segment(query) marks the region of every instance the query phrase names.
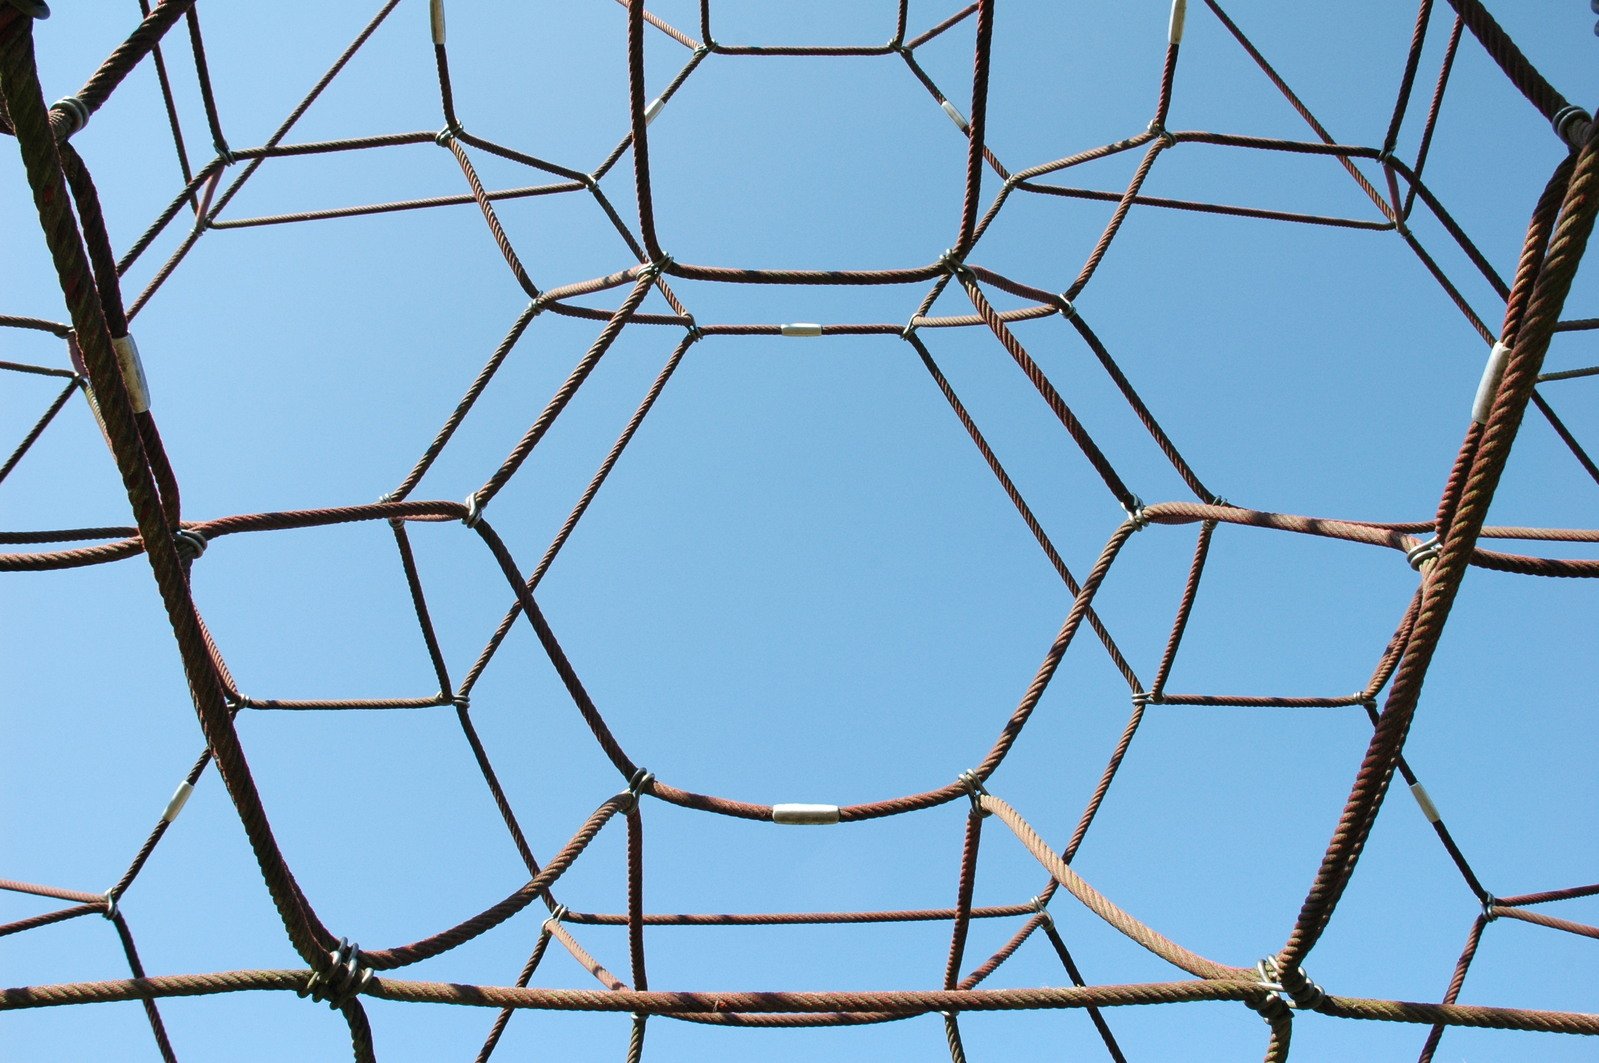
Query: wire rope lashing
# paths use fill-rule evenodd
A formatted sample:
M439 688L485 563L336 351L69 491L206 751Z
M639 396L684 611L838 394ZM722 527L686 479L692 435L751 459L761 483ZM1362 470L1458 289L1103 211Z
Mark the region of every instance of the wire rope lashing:
M961 772L958 777L958 781L966 791L971 803L971 810L970 815L974 818L985 818L992 815L992 811L984 807L982 803L982 797L990 795L976 769L968 769Z
M76 96L66 96L51 106L52 113L60 113L67 116L68 121L59 135L63 140L84 128L88 123L90 116L89 108Z
M1130 494L1127 502L1123 503L1123 509L1126 514L1128 521L1132 524L1134 531L1140 531L1149 526L1151 522L1146 512L1146 507L1141 498L1135 494Z
M350 942L347 938L340 938L337 946L329 951L325 965L312 973L303 986L295 991L302 999L308 996L314 1001L327 1003L331 1009L338 1010L348 1001L365 990L373 975L373 970L363 963L359 946Z
M1411 548L1406 553L1406 559L1412 568L1419 572L1423 570L1423 566L1436 559L1441 549L1441 541L1436 535Z
M624 813L629 813L637 809L642 795L652 789L655 778L654 774L641 767L633 772L629 779L627 788L622 794L618 795L624 801L619 810Z
M1551 120L1551 125L1560 139L1574 151L1579 149L1586 140L1593 118L1585 109L1573 104L1569 104L1557 111ZM1595 33L1599 36L1599 23L1595 23ZM1599 14L1599 2L1594 7L1595 12Z
M1263 983L1274 987L1288 998L1287 1005L1295 1010L1317 1010L1325 1001L1327 996L1324 990L1298 967L1284 967L1275 956L1263 958L1255 967Z
M1281 1025L1291 1022L1293 1006L1285 996L1286 990L1277 977L1275 959L1269 958L1256 964L1256 972L1261 988L1260 992L1246 998L1244 1002L1252 1010L1259 1014L1266 1023L1275 1029Z
M1033 911L1040 922L1040 926L1053 927L1055 922L1052 913L1049 912L1046 899L1041 893L1033 896L1027 903L1026 907Z
M192 562L200 557L206 550L208 543L207 538L199 531L189 528L181 528L173 533L174 542L180 557L186 562Z

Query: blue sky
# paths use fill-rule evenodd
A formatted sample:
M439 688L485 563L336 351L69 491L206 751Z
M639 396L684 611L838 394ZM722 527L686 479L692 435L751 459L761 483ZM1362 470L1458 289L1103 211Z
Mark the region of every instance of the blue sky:
M588 689L631 756L673 786L748 801L858 803L941 787L985 756L1070 608L1071 598L908 344L887 336L708 336L690 349L539 589L538 600ZM1428 521L1465 428L1487 346L1398 235L1135 207L1076 306L1208 487L1241 507L1355 520ZM133 320L188 519L369 503L399 485L527 303L473 204L207 232ZM708 56L648 127L660 242L678 262L751 268L888 269L925 266L955 242L967 141L899 57ZM177 655L143 559L6 578L2 877L98 893L118 878L203 745ZM1073 867L1126 910L1199 953L1246 966L1283 944L1371 735L1362 709L1151 708ZM243 712L237 726L282 849L324 922L371 949L412 941L478 912L527 878L449 707L380 712ZM1406 752L1474 868L1498 896L1595 881L1590 664L1599 611L1586 584L1471 571L1442 644ZM223 538L193 568L193 595L243 692L255 699L426 697L437 689L390 530L381 522ZM1168 691L1338 697L1363 687L1417 584L1400 553L1280 532L1221 527ZM954 904L966 802L870 824L808 829L725 819L646 802L648 911L735 912L943 907ZM588 1L448 8L455 105L469 131L583 173L595 169L629 130L625 8ZM1143 132L1159 85L1169 5L1002 2L996 16L987 143L1012 172ZM1478 906L1410 798L1396 787L1330 929L1305 966L1331 993L1438 1000ZM121 905L151 973L297 966L225 792L210 772ZM472 716L536 855L547 858L619 784L526 624L517 626L472 693ZM879 927L650 929L653 989L935 988L943 974L947 923ZM992 334L981 328L922 330L927 346L1078 578L1126 515ZM1501 275L1512 272L1531 206L1564 148L1468 34L1443 101L1425 180ZM1416 14L1404 4L1281 5L1235 0L1223 6L1340 143L1381 146ZM684 331L639 324L625 330L525 465L485 511L525 571L532 569ZM1058 847L1069 837L1129 716L1128 686L1084 630L991 785ZM293 15L255 4L200 8L222 127L234 150L262 145L368 19L373 5L339 4ZM601 329L601 322L540 313L411 498L459 501L493 473ZM287 144L440 128L427 4L404 0L285 138ZM453 155L427 144L267 160L218 222L465 192ZM1183 142L1158 158L1146 195L1379 220L1335 160ZM183 187L154 69L144 63L74 140L98 182L119 255ZM0 485L0 529L129 524L126 496L86 403L75 397ZM1202 3L1188 17L1168 128L1307 140L1314 136ZM293 995L257 993L162 1002L178 1058L345 1058L343 1022ZM1144 502L1193 500L1071 325L1054 316L1013 330ZM449 674L459 684L512 599L479 538L454 522L413 524L411 538ZM862 1029L763 1032L652 1021L645 1059L938 1058L943 1024L927 1017ZM1162 657L1198 528L1154 526L1131 539L1094 604L1146 686ZM1489 927L1462 1001L1595 1012L1588 941L1503 919ZM1054 293L1076 277L1113 204L1015 192L967 260ZM593 197L577 192L499 202L498 216L534 283L550 289L638 264ZM812 287L679 281L672 286L699 323L908 322L929 286ZM1549 527L1599 527L1599 491L1546 422L1529 416L1489 521ZM1128 1058L1254 1059L1266 1046L1261 1020L1237 1004L1192 1004L1109 1015ZM894 3L713 4L719 43L879 45L893 33ZM6 1014L6 1050L20 1059L159 1058L137 1005ZM0 151L1 314L66 318L15 154ZM92 916L0 939L5 985L125 977L115 933ZM1489 7L1548 79L1579 104L1596 98L1589 11L1499 2ZM72 93L137 22L136 4L60 7L35 30L46 98ZM961 1024L973 1061L1103 1053L1086 1016L1075 1013L969 1015ZM491 1012L371 1002L380 1059L472 1058ZM621 1059L626 1017L523 1013L507 1028L504 1058ZM1062 893L1050 909L1090 983L1179 978ZM539 932L535 910L400 976L509 985ZM1294 1059L1408 1058L1426 1030L1302 1017ZM556 892L574 910L624 909L625 846L618 821L577 861ZM988 821L976 903L1023 903L1048 877L995 821ZM1438 1059L1577 1059L1593 1048L1572 1038L1451 1030ZM1504 305L1433 218L1418 210L1413 231L1492 330ZM930 80L969 115L974 19L915 50ZM214 155L182 25L165 48L192 164ZM0 396L7 454L60 391L60 380L7 371ZM1412 161L1451 21L1438 4L1397 155ZM1551 382L1542 392L1580 441L1599 439L1595 381ZM1048 943L1036 935L986 985L1066 984ZM0 328L0 360L66 368L66 345L49 333ZM646 93L658 96L691 53L653 28L646 33ZM1049 179L1120 193L1143 152L1134 150ZM131 302L188 231L183 217L127 270ZM1557 335L1546 370L1595 365L1592 331ZM579 926L583 945L626 978L626 932ZM486 187L543 183L544 174L472 150ZM599 184L638 233L629 153ZM569 955L552 948L534 985L593 986ZM1004 943L1018 920L974 925L966 969ZM1565 317L1599 317L1593 268L1580 272ZM942 0L909 4L912 38L959 9ZM4 892L0 920L27 918L57 902ZM697 35L698 4L672 0L649 10ZM1590 898L1547 909L1577 922L1599 921ZM971 312L953 286L934 313ZM625 288L574 300L613 310Z

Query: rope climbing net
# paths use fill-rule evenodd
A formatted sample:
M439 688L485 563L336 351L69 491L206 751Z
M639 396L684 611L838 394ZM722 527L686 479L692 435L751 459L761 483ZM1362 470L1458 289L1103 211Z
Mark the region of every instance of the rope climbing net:
M1564 880L1497 897L1427 791L1406 750L1424 685L1467 571L1490 570L1535 585L1599 577L1599 559L1502 549L1507 540L1581 551L1599 529L1495 526L1487 520L1526 412L1547 425L1596 484L1599 468L1548 396L1599 368L1545 369L1550 343L1599 329L1566 306L1599 205L1599 124L1552 85L1478 0L1422 1L1399 59L1392 116L1365 140L1337 139L1218 0L1172 2L1148 120L1117 139L1011 169L989 136L998 0L982 0L920 21L908 0L885 7L886 45L720 44L713 3L676 25L642 0L603 4L626 62L626 132L597 164L549 161L536 141L480 132L457 79L479 60L452 52L443 3L384 4L264 142L245 147L228 139L228 83L213 74L195 0L141 4L143 16L76 93L47 106L34 46L50 37L42 3L0 2L0 127L17 145L24 169L7 197L32 200L65 313L0 303L0 344L45 336L56 356L0 361L6 380L53 378L58 388L0 467L0 490L80 404L93 412L125 489L129 526L25 528L8 507L0 533L0 571L51 574L149 565L205 746L112 885L32 882L28 853L8 847L0 892L67 905L5 922L0 936L39 938L95 914L111 922L130 977L42 982L0 990L0 1011L139 1001L161 1059L180 1058L184 1038L168 1034L172 998L287 989L337 1010L360 1061L404 1051L368 1019L375 1002L450 1004L494 1011L477 1058L488 1059L528 1011L614 1012L630 1032L605 1051L637 1062L667 1019L734 1028L933 1024L952 1061L964 1061L974 1015L988 1011L1075 1012L1112 1060L1127 1058L1138 1005L1220 1003L1271 1061L1289 1058L1291 1034L1340 1018L1413 1025L1425 1061L1452 1027L1599 1035L1599 1013L1460 1003L1477 950L1500 919L1574 939L1599 937L1598 927L1550 911L1577 912L1599 885ZM599 693L607 663L576 652L539 588L623 459L682 365L724 344L874 336L918 369L1070 601L1019 701L971 711L997 739L961 753L926 789L852 804L762 803L689 789L635 742ZM1396 243L1481 341L1487 364L1451 465L1433 470L1437 511L1401 522L1302 516L1224 500L1145 399L1160 371L1116 348L1091 300L1139 218L1182 216ZM148 378L130 331L230 232L436 213L491 239L523 306L407 473L337 507L196 515L179 505L186 455L163 442L154 408L170 381L152 347ZM962 194L939 256L876 269L748 267L675 258L649 143L656 120L710 68L764 58L894 64L960 146ZM1289 926L1252 925L1265 958L1223 964L1181 944L1077 859L1152 715L1206 709L1285 715L1320 710L1370 721L1351 784L1320 857L1295 870L1304 901ZM397 946L354 945L268 820L275 803L253 775L245 719L287 709L302 714L450 713L520 863L521 880L500 899ZM229 635L197 606L216 540L341 526L390 535L437 692L415 697L274 699L235 681ZM1398 552L1412 583L1380 646L1348 650L1366 678L1358 690L1336 696L1182 693L1167 687L1206 580L1213 540L1236 527ZM895 910L673 914L647 909L644 825L650 814L743 820L811 837L944 810L964 813L950 840L946 906ZM1435 1003L1348 995L1311 960L1360 869L1396 773L1411 792L1472 910L1465 946ZM128 914L191 795L209 771L219 777L298 967L153 974L140 959ZM653 988L645 953L671 926L710 936L734 927L915 924L940 930L940 959L910 988L813 991ZM1424 176L1456 70L1485 56L1551 145L1552 170L1535 201L1499 204L1526 232L1519 249L1479 244ZM543 850L544 812L517 797L512 768L484 735L479 683L528 630L605 761L617 790ZM1110 661L1132 703L1063 840L1047 840L1004 772L1072 649ZM671 352L542 552L530 553L496 515L626 336ZM945 352L955 346L987 364L1017 370L1094 479L1083 513L1116 515L1095 559L1074 571L1048 502L1023 489ZM382 29L431 39L442 128L297 142L296 126ZM461 186L449 195L243 216L235 200L262 169L311 156L355 157L414 148L445 152ZM118 249L94 179L108 185L119 159L98 157L78 134L141 79L159 93L183 183L140 236ZM1225 158L1291 159L1349 182L1361 209L1335 215L1152 193L1164 161L1205 148ZM1181 128L1169 119L1183 88L1182 43L1200 22L1298 115L1298 139ZM486 397L542 326L558 318L588 328L589 342L508 451L468 454ZM463 662L430 611L419 532L456 523L451 549L491 561L503 614ZM1139 542L1192 528L1193 553L1154 652L1124 635L1101 593ZM1082 261L1064 276L1020 274L985 262L985 238L1024 201L1100 210ZM608 274L544 287L560 249L532 249L505 218L522 201L579 203L603 216L619 255ZM909 293L897 318L859 323L713 319L695 307L753 287ZM1061 335L1103 375L1139 439L1101 430L1038 344L1059 347ZM1107 927L1157 957L1164 975L1129 984L1102 983L1071 938ZM1038 892L979 904L979 840L997 834L1037 860ZM595 913L565 878L600 836L623 840L622 912ZM510 936L528 958L519 971L484 970L461 982L409 980L405 969ZM1145 501L1133 492L1122 451L1151 442L1192 499ZM991 988L1015 960L1040 953L1059 963L1050 984ZM461 502L429 492L450 460L490 473ZM970 81L947 84L926 57L955 40L970 41ZM585 988L543 988L550 952L567 952L592 979ZM601 927L625 934L625 979L598 959ZM1130 177L1114 190L1070 183L1120 159ZM968 946L986 925L1007 928L985 959ZM192 131L202 119L215 153L197 168ZM490 170L533 174L532 184L492 185ZM1055 319L1067 330L1035 343L1030 328ZM1481 315L1478 287L1504 308L1500 320Z

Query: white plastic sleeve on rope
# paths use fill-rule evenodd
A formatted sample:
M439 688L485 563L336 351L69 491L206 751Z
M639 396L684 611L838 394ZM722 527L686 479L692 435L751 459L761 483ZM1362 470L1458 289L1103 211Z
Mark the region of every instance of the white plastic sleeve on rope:
M664 107L665 101L663 97L658 97L648 103L644 110L644 119L647 124L651 123Z
M189 782L185 781L180 783L178 787L169 801L162 816L162 821L168 823L173 822L181 812L193 791L193 786Z
M771 818L773 823L796 825L811 825L834 824L839 823L840 811L837 805L794 803L774 805Z
M444 0L430 0L430 18L433 43L438 46L446 44L446 34L444 4Z
M137 414L147 412L150 408L148 384L136 344L131 335L119 337L113 337L111 341L133 410Z
M1472 420L1479 424L1486 424L1504 372L1510 349L1502 342L1496 342L1491 351L1475 396L1472 412Z
M785 323L780 326L781 335L788 337L820 337L823 333L822 324L797 322L798 323Z
M969 124L967 120L953 103L944 99L941 103L942 108L956 126L964 133L969 130Z
M1427 792L1419 781L1410 787L1412 794L1427 820L1433 824L1439 823L1441 818L1437 809Z
M1173 0L1170 17L1168 36L1169 44L1175 46L1181 43L1184 31L1186 16L1187 0Z

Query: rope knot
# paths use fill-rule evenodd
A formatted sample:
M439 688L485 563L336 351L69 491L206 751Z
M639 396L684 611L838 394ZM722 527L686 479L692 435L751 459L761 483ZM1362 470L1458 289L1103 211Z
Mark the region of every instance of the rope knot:
M118 916L118 899L113 889L109 889L103 894L104 904L103 917L108 920L115 921Z
M1147 127L1147 131L1160 141L1163 148L1172 148L1177 142L1174 135L1158 120L1152 120Z
M301 998L308 996L314 1001L327 1003L331 1009L338 1010L352 997L364 991L373 974L372 970L361 962L360 947L341 937L337 947L329 951L327 965L312 973L304 986L296 991Z
M482 505L476 492L468 495L464 502L465 512L461 519L467 528L476 528L482 517Z
M1123 503L1123 508L1134 527L1134 531L1140 531L1149 525L1150 521L1146 513L1146 508L1141 498L1136 495L1131 495L1128 501Z

